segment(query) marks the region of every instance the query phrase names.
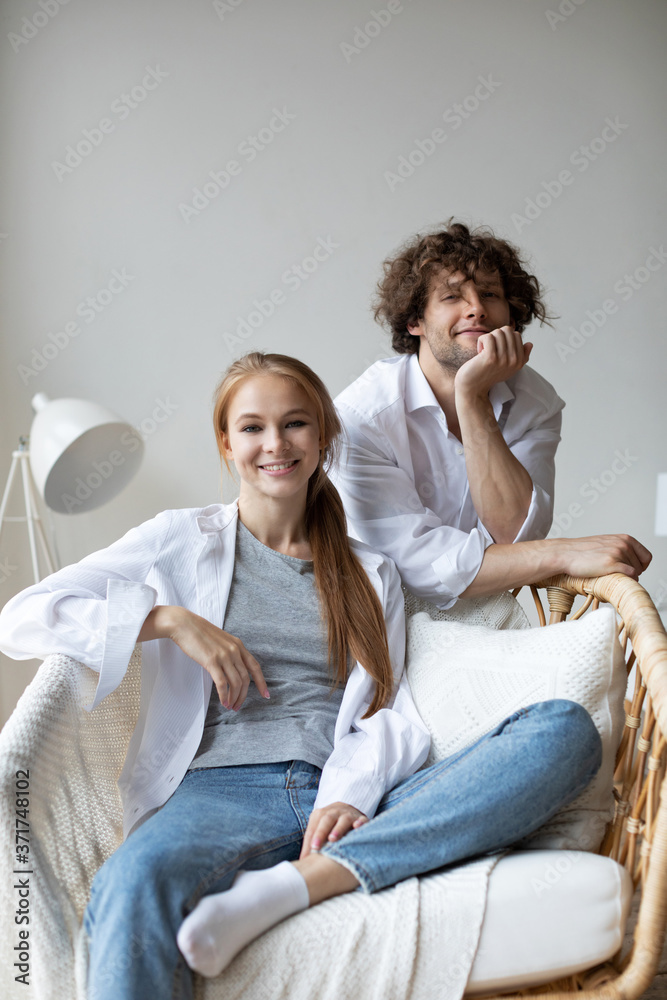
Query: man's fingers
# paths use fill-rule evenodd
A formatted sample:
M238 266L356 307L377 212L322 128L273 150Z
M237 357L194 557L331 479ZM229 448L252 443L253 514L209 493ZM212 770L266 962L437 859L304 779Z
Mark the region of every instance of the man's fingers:
M487 334L483 334L477 338L477 354L484 352L489 361L495 362L497 359L497 343L495 338L491 332Z
M636 579L645 570L650 563L652 556L650 552L637 540L631 536L620 536L621 543L619 558L623 564L629 564L630 574ZM620 572L626 572L623 568Z
M650 551L636 539L630 536L630 541L639 560L641 569L642 572L648 567L651 562L653 557Z

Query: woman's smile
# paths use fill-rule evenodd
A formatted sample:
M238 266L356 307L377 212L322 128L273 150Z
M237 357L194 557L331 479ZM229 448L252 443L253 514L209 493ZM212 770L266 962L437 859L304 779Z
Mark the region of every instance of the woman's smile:
M272 476L288 474L294 470L298 463L298 459L292 460L280 463L263 464L259 466L264 472Z

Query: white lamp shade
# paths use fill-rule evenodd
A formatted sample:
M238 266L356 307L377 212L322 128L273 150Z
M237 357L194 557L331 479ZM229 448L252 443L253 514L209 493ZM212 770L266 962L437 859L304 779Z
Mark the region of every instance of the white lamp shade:
M141 436L133 427L111 411L93 402L70 398L51 400L40 392L32 399L36 413L30 435L30 462L36 485L48 506L56 512L70 514L87 512L104 504L121 492L134 476L141 462L144 446Z
M667 536L667 473L660 473L657 477L656 506L655 519L655 534L658 536Z

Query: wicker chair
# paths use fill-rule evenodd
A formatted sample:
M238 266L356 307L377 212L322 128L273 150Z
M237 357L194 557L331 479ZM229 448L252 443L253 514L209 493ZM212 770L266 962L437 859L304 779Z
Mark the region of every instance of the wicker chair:
M94 673L81 668L72 682L72 661L58 656L41 668L0 737L2 822L7 844L14 842L16 771L30 766L30 819L34 829L58 830L54 845L45 854L37 841L32 864L33 974L48 987L40 987L36 996L73 1000L73 946L93 873L120 842L120 800L115 783L135 719L140 679L140 655L134 655L123 684L90 715L81 712L80 705L89 701L94 685ZM667 700L667 635L648 595L640 585L619 574L587 580L562 576L545 581L551 625L570 616L578 594L585 599L571 617L576 618L605 601L616 609L629 672L637 664L635 689L618 758L616 818L600 851L626 866L633 876L640 905L632 950L575 977L519 994L558 1000L576 995L581 1000L633 1000L640 997L655 976L663 946L667 916L667 795L661 800L666 768ZM18 866L7 850L0 855L2 914L12 913L16 903L10 870ZM7 997L24 996L25 990L14 982L15 972L4 948L0 957L0 969ZM84 807L85 825L72 821L73 803L80 803L92 781L97 797ZM72 866L68 845L73 843L86 871ZM547 624L536 586L532 587L541 624ZM68 895L63 903L57 888L67 882ZM57 929L39 938L39 925ZM62 750L76 765L69 774ZM258 995L267 996L265 981Z
M580 618L587 610L597 608L600 602L610 602L619 616L619 637L625 652L628 675L636 665L634 692L631 703L626 701L626 724L617 757L615 780L616 813L600 851L626 867L632 876L640 902L632 946L627 954L620 953L610 962L564 980L517 994L554 1000L576 997L582 1000L636 1000L648 988L656 973L663 949L667 919L667 763L665 751L667 740L667 635L653 603L641 585L618 573L592 580L563 576L555 577L531 587L541 625L547 624L538 589L545 587L550 611L549 624ZM584 603L572 614L576 595L584 595Z

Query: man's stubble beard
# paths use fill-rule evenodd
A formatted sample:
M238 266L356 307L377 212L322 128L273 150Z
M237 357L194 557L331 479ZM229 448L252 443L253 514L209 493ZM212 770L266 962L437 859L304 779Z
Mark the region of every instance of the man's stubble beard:
M465 349L457 343L443 343L438 341L437 335L438 331L436 329L435 336L427 340L428 345L434 358L442 368L451 374L455 375L461 368L466 363L477 355L477 350L476 345L471 348Z

